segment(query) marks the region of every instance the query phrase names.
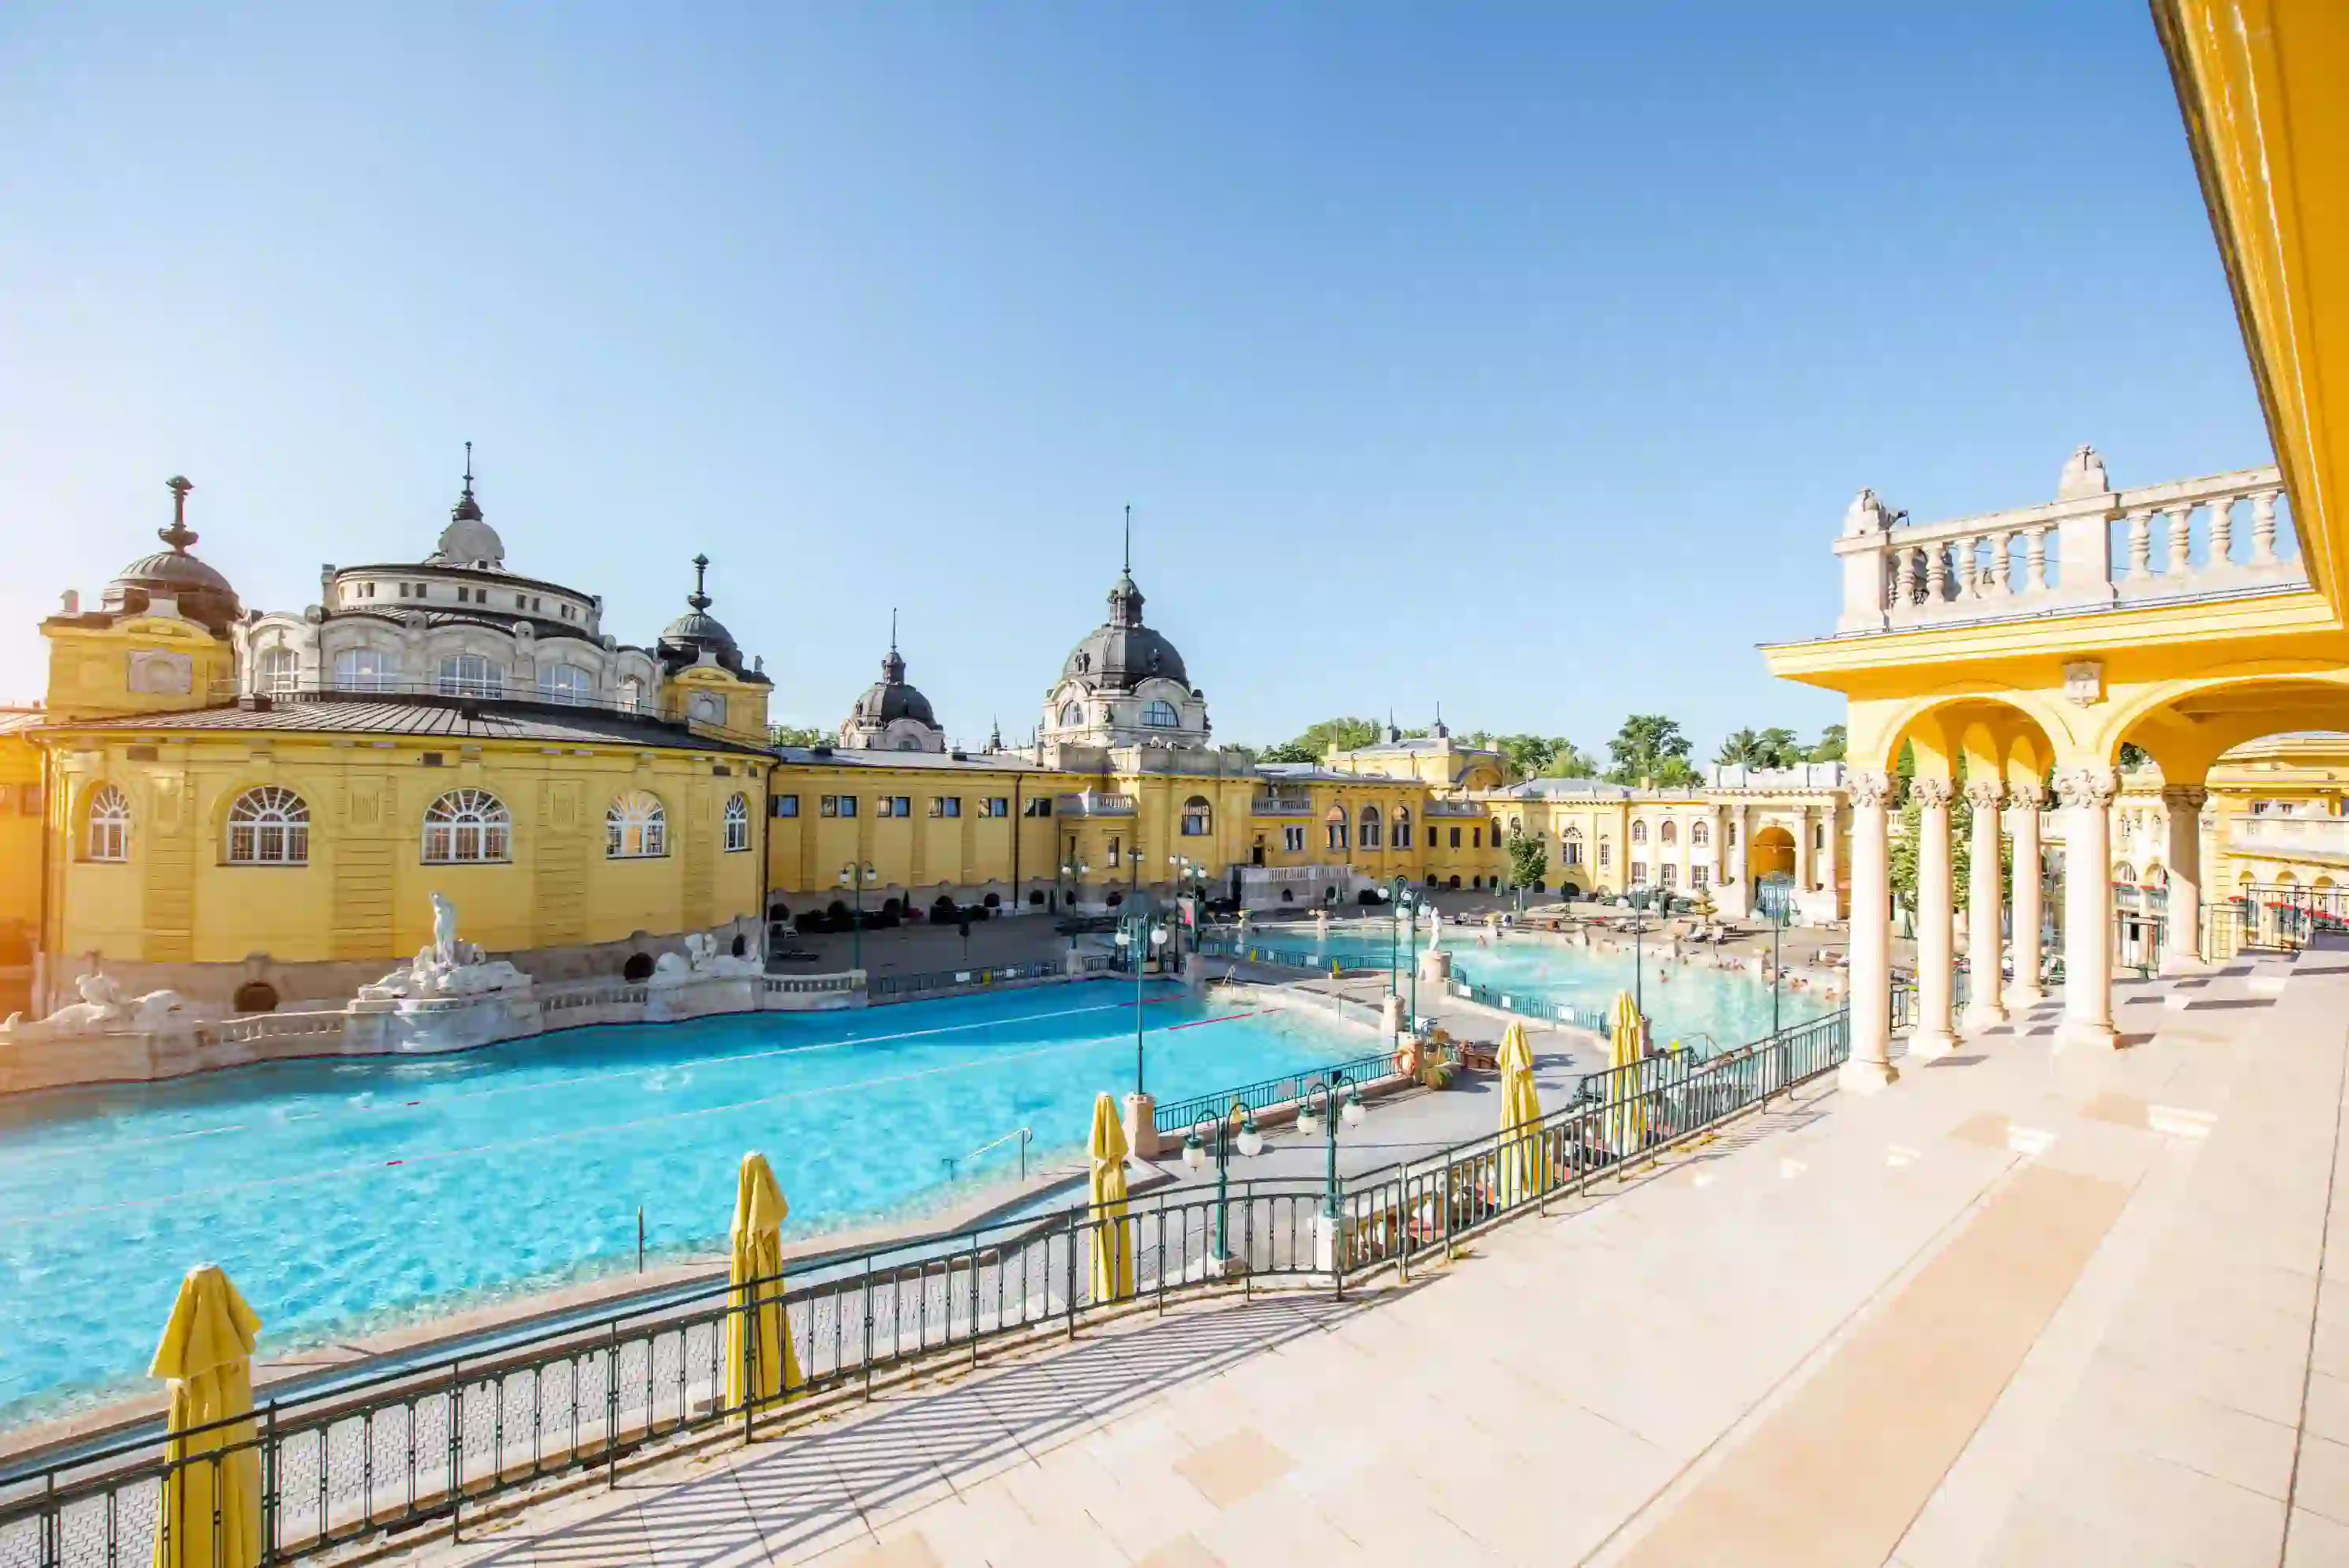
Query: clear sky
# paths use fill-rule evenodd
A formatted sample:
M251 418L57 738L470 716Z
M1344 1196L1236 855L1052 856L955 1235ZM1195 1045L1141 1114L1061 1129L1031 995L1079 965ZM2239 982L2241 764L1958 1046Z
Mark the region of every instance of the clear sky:
M1768 679L1753 645L1831 630L1839 589L1829 542L1861 484L1922 519L2047 499L2071 447L2095 441L2123 485L2268 461L2270 450L2160 53L2142 1L1945 6L941 4L205 9L10 4L0 18L0 698L38 694L41 616L149 549L183 472L203 554L258 606L314 602L319 563L419 557L448 517L466 438L478 441L481 499L515 569L605 594L607 627L646 644L681 606L697 549L712 556L716 611L775 676L778 719L833 725L875 672L895 603L911 670L956 738L1027 732L1070 646L1103 616L1123 503L1136 507L1136 574L1228 740L1271 742L1340 710L1562 734L1595 749L1630 709L1674 714L1707 752L1729 727L1833 721L1832 697Z

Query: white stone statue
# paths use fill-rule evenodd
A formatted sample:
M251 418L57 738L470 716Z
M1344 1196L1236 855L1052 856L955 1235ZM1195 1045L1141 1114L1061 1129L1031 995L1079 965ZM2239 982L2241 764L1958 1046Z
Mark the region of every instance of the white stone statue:
M440 964L452 966L463 961L459 947L457 911L453 903L436 889L429 895L433 912L433 954Z
M1427 922L1429 928L1428 951L1432 953L1438 950L1442 946L1443 926L1439 912L1431 903L1427 908Z
M76 977L74 984L80 1001L64 1006L45 1018L29 1024L19 1014L12 1015L0 1030L10 1034L20 1028L39 1028L46 1032L71 1036L128 1030L152 1031L186 1019L189 1012L184 998L171 990L157 990L134 998L126 997L113 978L99 971Z

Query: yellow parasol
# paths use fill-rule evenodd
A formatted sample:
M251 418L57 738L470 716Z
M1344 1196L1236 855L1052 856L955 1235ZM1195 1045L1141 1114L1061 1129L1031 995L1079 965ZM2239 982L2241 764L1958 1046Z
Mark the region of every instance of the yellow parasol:
M1128 1189L1124 1163L1129 1149L1114 1099L1104 1091L1097 1096L1089 1145L1092 1240L1092 1300L1100 1304L1131 1295L1135 1288L1133 1226L1126 1217Z
M187 1273L150 1367L149 1376L171 1380L165 1458L171 1468L164 1480L152 1560L155 1568L252 1568L261 1557L261 1457L254 1444L251 1361L261 1322L218 1265L206 1264Z
M750 1400L764 1403L785 1398L802 1382L783 1299L781 1227L789 1213L788 1203L763 1153L750 1152L742 1157L738 1176L738 1197L730 1229L730 1286L724 1392L727 1408L739 1410ZM746 1345L745 1330L755 1326L755 1334Z
M1608 1078L1608 1134L1609 1146L1618 1157L1628 1156L1644 1145L1646 1134L1646 1104L1641 1095L1647 1073L1640 1066L1644 1057L1645 1025L1631 995L1619 991L1610 1014L1610 1069Z
M1496 1057L1501 1073L1501 1203L1513 1206L1547 1190L1547 1182L1541 1140L1536 1130L1543 1114L1534 1077L1534 1057L1522 1022L1512 1019L1506 1028ZM1520 1137L1508 1135L1524 1129Z

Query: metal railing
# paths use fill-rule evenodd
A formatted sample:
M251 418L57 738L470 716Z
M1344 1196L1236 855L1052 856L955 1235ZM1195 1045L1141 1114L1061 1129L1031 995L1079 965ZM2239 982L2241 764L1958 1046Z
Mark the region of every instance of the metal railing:
M2206 958L2221 962L2244 951L2298 952L2316 933L2349 931L2349 890L2282 884L2253 884L2238 888L2235 897L2212 901L2202 912Z
M1569 1002L1553 1000L1475 982L1454 975L1447 983L1448 993L1453 996L1522 1016L1581 1028L1606 1035L1612 1022L1605 1009L1580 1006Z
M1213 936L1201 936L1193 949L1197 955L1225 957L1264 966L1327 974L1332 962L1342 963L1289 950Z
M1226 1115L1236 1104L1255 1114L1300 1099L1305 1085L1319 1076L1326 1079L1341 1071L1352 1082L1367 1083L1392 1076L1394 1051L1391 1049L1230 1088L1196 1095L1157 1107L1154 1122L1158 1132L1185 1131L1205 1120Z
M905 995L983 988L1003 983L1064 977L1070 971L1061 960L1045 960L1028 963L974 966L966 969L870 976L866 987L872 995ZM1106 956L1088 954L1081 962L1081 973L1095 973L1109 966Z
M1033 1128L1021 1127L982 1144L960 1155L943 1157L947 1179L949 1184L958 1179L960 1168L1008 1143L1017 1140L1019 1179L1024 1183L1028 1174L1028 1150L1034 1139Z
M508 710L554 717L584 712L616 717L764 750L772 748L765 732L734 728L714 721L664 712L654 702L628 702L606 696L568 694L500 681L440 680L420 682L356 676L347 683L305 681L245 692L233 682L214 682L209 690L213 706L239 705L263 712L283 706L389 701L424 707Z
M1130 1201L1122 1212L1084 1205L816 1261L741 1289L708 1279L655 1304L630 1303L483 1355L419 1363L260 1402L254 1414L158 1442L151 1428L90 1443L46 1466L21 1466L0 1479L0 1566L20 1568L224 1557L227 1547L212 1502L233 1468L256 1477L262 1507L258 1562L277 1564L431 1523L460 1538L471 1511L559 1477L601 1470L616 1482L622 1460L688 1434L752 1429L792 1400L871 1394L875 1380L953 1351L976 1359L987 1343L1077 1332L1086 1316L1222 1284L1291 1280L1335 1288L1438 1247L1662 1153L1838 1066L1849 1053L1848 1012L1839 1012L1703 1060L1682 1052L1592 1076L1573 1103L1522 1128L1349 1181L1246 1181ZM780 1306L799 1376L778 1394L761 1392L761 1334L773 1334Z

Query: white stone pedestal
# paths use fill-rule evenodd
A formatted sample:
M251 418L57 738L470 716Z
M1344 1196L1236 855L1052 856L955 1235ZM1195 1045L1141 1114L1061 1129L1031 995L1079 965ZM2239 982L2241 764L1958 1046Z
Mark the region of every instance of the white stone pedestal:
M1340 1274L1354 1252L1354 1226L1350 1215L1317 1213L1312 1222L1313 1269L1316 1274L1334 1276Z
M1452 970L1452 955L1449 950L1442 948L1432 948L1422 953L1419 961L1419 976L1422 981L1440 985L1448 983Z
M1154 1121L1154 1097L1145 1092L1128 1093L1123 1099L1123 1128L1130 1152L1133 1157L1145 1160L1155 1160L1162 1150Z
M1389 1039L1396 1038L1404 1031L1404 998L1392 991L1381 999L1381 1027Z
M455 997L402 999L385 1018L387 1046L399 1054L428 1054L467 1049L542 1032L541 1008L535 996L522 991Z

